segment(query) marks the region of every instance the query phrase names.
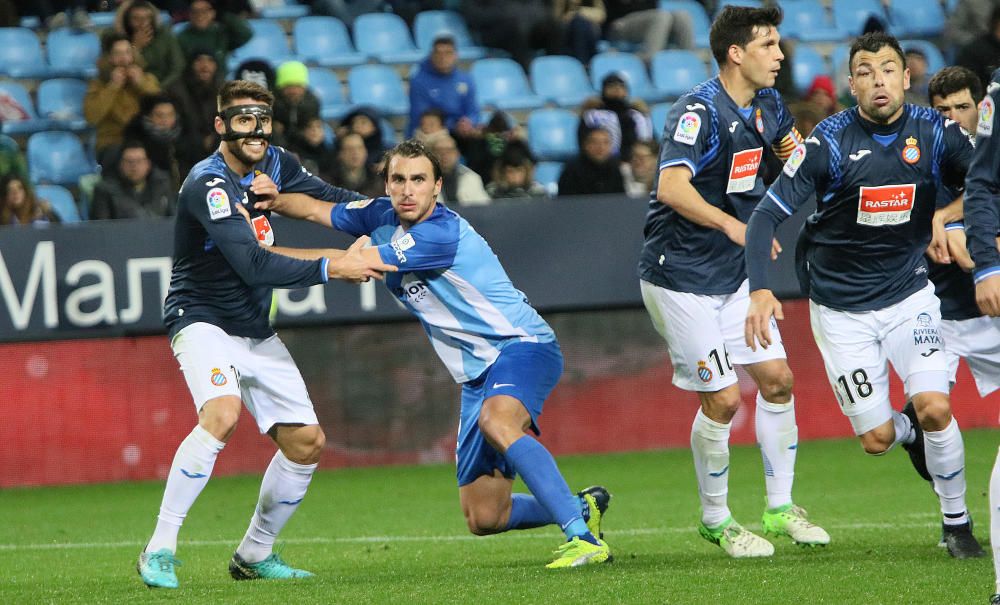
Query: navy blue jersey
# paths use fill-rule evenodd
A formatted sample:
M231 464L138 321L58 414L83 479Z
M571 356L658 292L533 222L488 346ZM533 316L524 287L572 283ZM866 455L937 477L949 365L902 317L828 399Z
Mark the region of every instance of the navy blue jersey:
M717 77L697 86L673 105L667 117L659 159L659 170L674 166L686 166L692 173L691 183L706 202L745 222L766 191L766 186L760 174L765 154L788 145L790 140L799 138L793 126L793 119L777 91L768 88L758 91L749 108L742 111L725 91ZM744 250L720 231L702 226L690 221L656 198L655 184L644 230L645 240L638 271L643 280L671 290L701 294L728 294L736 291L745 278Z
M996 109L1000 100L1000 70L996 70L979 109L979 119L976 136L976 149L966 183L964 210L968 249L976 266L974 277L976 282L993 275L1000 274L1000 253L997 248L996 238L1000 228L1000 208L998 204L1000 197L1000 130Z
M857 312L886 308L926 286L928 268L923 255L931 239L932 221L939 189L943 184L960 188L972 156L973 146L955 122L948 122L934 110L906 104L900 118L888 125L877 125L860 117L857 106L823 120L793 155L756 210L749 229L747 262L751 290L767 288L768 255L774 226L792 214L815 193L818 208L805 224L800 245L807 270L809 296L813 301L838 310Z
M935 293L941 301L941 311L942 319L949 320L964 320L978 317L982 314L975 301L975 288L972 275L964 270L955 263L945 264L939 264L930 261L928 277L935 286ZM945 207L962 194L961 190L950 187L944 186L939 189L937 204L938 209ZM964 223L960 221L945 225L947 231L964 229Z
M210 323L235 336L263 338L273 334L268 318L273 288L305 287L327 281L326 260L304 261L273 253L258 245L257 236L236 209L235 203L248 203L248 186L256 174L267 173L281 191L304 193L323 200L341 202L362 199L358 194L332 186L308 173L293 155L280 148L269 147L264 158L251 173L242 177L229 169L221 153L217 151L194 166L180 189L175 227L175 247L171 281L164 308L164 320L171 338L184 327L195 322ZM260 239L274 238L265 216L253 220Z

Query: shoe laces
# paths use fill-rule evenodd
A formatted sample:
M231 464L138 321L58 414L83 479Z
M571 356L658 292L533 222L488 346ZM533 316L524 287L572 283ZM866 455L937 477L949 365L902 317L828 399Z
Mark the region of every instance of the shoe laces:
M797 505L793 504L791 508L784 513L793 517L793 520L808 528L817 527L807 519L807 511L803 508Z
M166 573L171 571L174 566L180 566L182 565L181 561L175 558L173 554L155 552L157 553L150 553L148 559L149 564L157 567L158 571Z

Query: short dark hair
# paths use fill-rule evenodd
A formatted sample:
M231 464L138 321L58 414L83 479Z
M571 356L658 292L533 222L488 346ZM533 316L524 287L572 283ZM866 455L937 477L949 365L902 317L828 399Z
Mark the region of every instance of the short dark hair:
M759 26L768 27L772 26L777 27L782 22L783 14L779 7L755 8L731 6L725 7L712 23L709 36L711 51L720 68L725 67L729 47L734 44L744 49L754 39L755 29Z
M906 62L905 55L897 39L892 35L882 31L877 31L864 34L856 39L850 47L848 69L853 76L853 59L858 52L865 51L875 53L887 46L894 50L899 57L901 66L905 68Z
M426 157L432 165L434 182L442 178L442 169L438 157L422 143L415 139L409 139L402 142L385 152L383 159L382 177L385 182L388 182L390 161L393 157L398 156L408 158Z
M455 38L449 33L444 32L439 34L435 36L432 42L432 47L440 45L447 45L456 48L457 46Z
M269 90L257 83L246 80L230 80L225 83L220 90L218 96L218 110L221 111L233 103L234 100L242 98L249 98L260 103L273 106L274 98L273 94Z
M109 54L115 43L122 41L127 41L131 46L131 42L127 36L123 33L113 31L104 35L101 40L101 49L103 54Z
M933 105L933 97L938 96L943 98L963 90L967 88L974 103L979 103L983 97L983 89L981 81L977 75L967 68L959 66L949 66L938 71L930 80L928 84L928 99Z

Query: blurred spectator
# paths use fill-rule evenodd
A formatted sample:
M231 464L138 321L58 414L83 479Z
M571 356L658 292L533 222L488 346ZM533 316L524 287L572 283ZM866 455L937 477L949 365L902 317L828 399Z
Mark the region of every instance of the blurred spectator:
M656 144L651 141L637 141L633 146L630 160L621 166L626 193L629 197L649 200L653 190L658 172L658 152Z
M19 177L23 180L28 179L28 173L27 162L23 152L15 140L8 136L0 134L0 177L5 177L9 175L14 175Z
M217 113L217 94L222 82L222 75L213 53L208 50L196 51L182 77L168 92L173 99L179 115L181 130L180 139L176 145L180 174L185 176L193 165L214 151L220 140L214 128L214 119Z
M385 183L371 167L364 142L360 135L353 132L337 140L336 149L336 160L331 163L332 169L329 173L328 181L333 184L372 197L386 196Z
M98 60L99 77L90 81L84 99L84 117L96 130L96 150L99 157L109 146L121 144L123 128L139 113L139 101L142 96L160 93L160 86L156 77L144 71L140 57L124 34L111 33L102 40L102 54Z
M657 52L667 47L668 43L683 49L692 49L694 45L694 30L693 21L686 11L675 11L659 10L657 0L605 0L607 12L606 35L611 42L622 41L641 45L638 55L648 63Z
M976 74L966 68L957 66L949 66L938 71L931 79L928 86L928 96L931 107L939 112L948 119L956 121L971 137L975 136L979 115L978 106L983 97L983 88Z
M319 176L325 180L330 181L329 177L335 167L334 149L332 144L327 140L327 136L322 119L317 117L309 121L302 130L300 135L289 139L287 143L287 149L297 155L303 167L310 172Z
M53 211L47 202L36 197L30 185L28 180L12 173L0 177L0 221L0 225L16 225L55 223L60 222L59 218Z
M385 0L313 0L308 3L312 5L312 14L332 16L341 20L350 29L355 19L362 14L383 11L386 6Z
M794 119L795 126L800 133L807 136L811 134L819 122L828 117L824 111L816 104L803 101L789 103L788 108Z
M383 145L383 135L380 122L381 117L375 108L367 106L362 106L345 115L336 131L337 139L342 138L350 133L355 133L360 135L364 141L367 152L369 164L376 168L381 162L385 149Z
M652 124L648 108L642 100L629 100L627 84L619 73L610 73L602 80L601 97L588 99L583 103L580 124L581 140L583 133L589 129L598 127L607 131L611 137L611 154L627 161L634 141L653 139Z
M269 90L273 91L275 87L275 72L268 62L258 59L249 59L238 66L235 72L235 78L254 82L259 84Z
M969 69L976 73L985 89L989 84L992 71L1000 65L1000 5L992 10L988 20L989 26L987 31L960 49L956 58L956 64Z
M534 180L535 159L527 145L517 140L506 146L504 151L497 160L493 178L486 188L487 192L492 199L509 198L542 197L546 195L546 190L544 186Z
M449 36L435 38L429 57L421 63L417 71L411 79L409 88L410 116L406 136L411 137L418 126L421 116L429 109L438 109L443 112L445 119L445 126L459 138L474 136L479 112L475 89L471 75L457 67L458 57L454 39Z
M929 75L928 74L928 61L924 51L917 47L904 48L906 67L910 72L910 87L904 92L904 102L917 105L926 106Z
M320 101L308 88L309 83L308 70L305 64L297 61L289 61L281 64L276 71L275 91L275 100L273 106L275 133L283 136L286 142L302 137L305 126L314 119L320 117Z
M213 53L218 64L225 66L229 53L249 41L253 33L248 23L237 15L218 12L214 2L210 0L194 0L190 5L188 26L177 35L177 40L187 60L196 54L209 50Z
M561 40L556 53L573 56L586 65L597 52L597 43L601 38L602 27L607 19L604 0L554 0L553 7L555 22L551 37Z
M128 141L122 147L120 157L117 164L117 170L107 170L95 188L90 213L90 219L154 218L173 215L176 204L177 189L171 185L169 176L164 172L152 166L144 146L137 141Z
M823 116L819 119L824 119L837 112L841 109L837 100L836 93L833 81L831 77L826 75L818 75L813 80L809 88L803 97L803 102L812 105L818 113ZM807 129L800 132L808 133Z
M132 44L141 54L145 62L146 70L155 76L162 86L168 87L181 77L185 66L185 59L180 47L170 28L161 26L159 19L159 10L151 3L146 0L134 0L124 2L120 5L116 19L116 30L125 34Z
M525 141L526 137L524 130L508 113L501 111L495 111L485 126L478 132L477 136L458 140L460 152L465 159L465 164L483 177L485 182L491 180L495 163L509 143L516 140Z
M161 94L142 98L140 105L140 112L125 129L123 135L123 140L136 141L143 145L154 168L161 170L170 176L171 187L178 189L181 185L181 174L177 154L177 144L180 140L181 128L176 107L170 97Z
M944 34L945 42L951 50L957 50L967 45L990 30L991 15L995 9L1000 8L1000 0L958 0L948 18Z
M443 112L439 109L432 109L427 110L420 116L417 129L413 132L412 136L429 148L433 147L434 141L441 136L448 135L449 133L445 125L445 117Z
M551 34L552 13L548 0L461 0L459 10L465 20L472 35L485 46L506 51L527 71L535 54L535 49L548 47L552 43Z
M444 203L456 203L467 206L474 205L484 205L490 203L490 197L484 187L482 177L470 168L460 163L460 154L455 140L450 136L442 136L435 141L433 151L438 157L441 166L443 181L443 186L438 199Z
M571 195L624 193L625 187L619 162L612 152L612 136L606 129L598 127L585 129L581 134L581 149L579 155L565 164L558 182L559 196Z

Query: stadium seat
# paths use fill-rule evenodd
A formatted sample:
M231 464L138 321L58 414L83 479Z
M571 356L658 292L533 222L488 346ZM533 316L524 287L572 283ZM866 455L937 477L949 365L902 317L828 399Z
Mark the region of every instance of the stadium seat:
M29 176L34 184L57 184L71 187L76 185L82 176L98 172L97 167L75 134L63 131L36 132L27 139L27 160L29 168Z
M783 20L779 28L779 32L783 38L789 38L796 39L802 42L837 42L849 37L846 33L839 30L828 17L824 8L818 0L786 0L779 2L784 14Z
M932 43L924 40L907 39L909 40L900 40L900 45L905 51L911 48L917 48L921 50L927 58L928 66L928 78L947 65L942 53L938 47Z
M834 75L842 70L846 73L849 69L848 61L850 49L850 45L846 43L835 45L830 54L830 61Z
M75 223L81 221L81 216L77 204L70 191L64 187L57 185L38 185L35 189L35 193L37 198L48 202L62 223Z
M503 58L489 58L479 60L473 63L471 74L476 88L477 98L481 106L491 106L504 110L527 109L539 108L544 104L543 99L532 92L524 72L520 65L511 59Z
M872 16L876 16L885 21L885 12L879 0L834 0L833 5L833 18L835 27L849 37L857 36L861 34L866 21Z
M943 31L946 17L940 4L936 1L916 2L905 2L901 0L893 0L890 10L890 20L894 33L898 36L935 37L941 35Z
M446 34L451 36L455 41L459 58L465 60L476 60L486 56L486 49L474 44L463 19L458 13L448 10L431 10L418 13L415 18L413 26L414 36L417 48L422 50L425 54L429 53L433 42L438 36Z
M320 115L325 120L335 120L340 118L352 107L348 102L344 94L342 84L334 73L325 68L309 67L308 71L309 77L309 87L320 100Z
M589 80L584 67L576 58L562 55L548 55L535 58L530 65L530 79L532 87L536 94L548 102L552 102L560 106L578 106L588 97L596 94Z
M554 196L558 194L558 182L564 166L563 162L543 161L536 164L534 172L534 180L544 186L547 192L550 196Z
M694 39L695 45L699 48L709 48L709 32L711 24L705 9L703 5L693 0L660 0L658 4L660 9L670 11L683 11L688 13L691 17L694 31Z
M260 17L268 19L296 19L304 17L308 15L310 11L309 6L299 4L290 0L278 0L277 2L265 7L260 8Z
M370 105L375 107L381 112L391 116L407 115L409 108L409 100L400 77L394 69L386 65L374 64L356 66L351 68L348 74L348 87L351 103L358 105Z
M67 129L77 131L87 130L90 126L83 116L83 101L87 88L87 83L81 80L69 78L54 78L41 82L37 91L38 112L41 117L52 121L54 128Z
M29 94L23 85L15 81L0 81L0 96L4 97L0 105L3 109L0 113L0 119L4 133L12 135L21 135L44 131L51 128L51 122L46 119L40 118Z
M417 49L413 42L409 29L401 17L392 13L368 13L358 16L353 25L353 37L357 51L370 56L377 57L380 62L391 64L419 62L425 58L427 53Z
M529 144L531 149L540 160L566 160L574 157L579 153L578 138L579 117L574 113L564 109L542 109L531 112L528 117L527 124Z
M723 0L717 3L716 8L715 16L718 16L726 6L731 6L753 8L761 8L764 3L760 0Z
M596 54L591 61L590 68L591 78L594 88L599 91L601 87L601 83L605 76L613 72L618 72L628 83L629 93L631 97L643 99L648 102L655 102L665 100L669 96L654 88L651 83L644 64L636 55L630 53L614 52Z
M248 21L254 35L247 43L234 50L229 56L227 68L231 71L245 61L251 59L260 59L268 61L272 66L276 66L285 61L295 59L289 48L285 31L277 21L258 19L252 19Z
M653 58L651 69L653 84L657 89L669 98L678 98L697 84L709 78L708 71L704 63L698 55L693 52L685 50L664 50L657 53Z
M653 105L650 109L650 115L653 127L654 140L659 141L662 139L666 118L672 105L671 103L660 103Z
M300 61L311 64L316 64L326 67L348 67L365 63L368 58L354 49L346 27L343 22L336 18L327 16L308 16L296 20L293 27L293 37L296 55Z
M33 78L42 79L50 76L51 72L43 56L39 39L35 33L27 28L0 28L0 74L13 78Z
M116 12L114 11L99 11L97 12L90 12L89 15L93 27L98 30L111 27L115 24Z
M61 28L49 32L46 41L46 51L48 58L48 62L53 71L62 76L88 79L96 77L98 71L96 63L101 51L100 42L97 33L67 28Z
M813 46L802 44L796 46L792 60L793 82L797 91L802 94L809 88L816 76L821 75L831 75L825 61L822 56Z

